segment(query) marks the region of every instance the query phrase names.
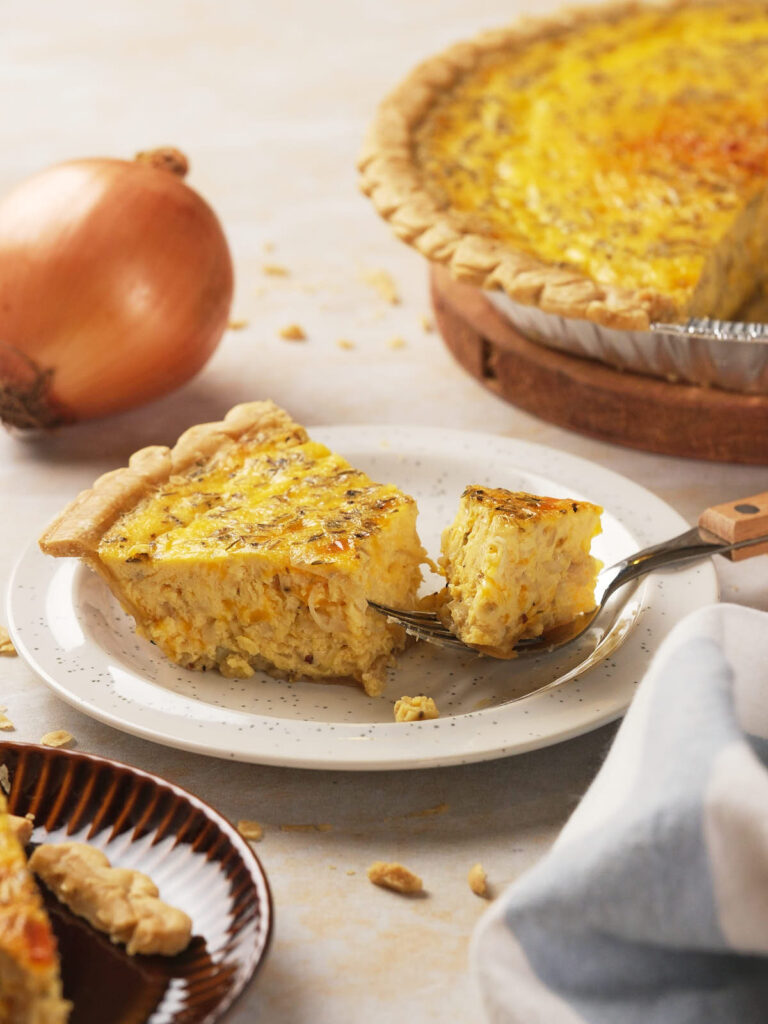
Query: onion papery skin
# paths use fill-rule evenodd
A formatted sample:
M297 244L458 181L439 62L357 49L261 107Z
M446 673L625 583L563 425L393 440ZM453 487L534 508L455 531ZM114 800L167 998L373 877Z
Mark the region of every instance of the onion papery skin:
M227 325L233 292L232 263L225 235L214 211L173 172L142 162L98 158L64 162L31 177L0 201L0 419L19 427L41 427L105 416L135 407L176 389L200 370L216 348Z

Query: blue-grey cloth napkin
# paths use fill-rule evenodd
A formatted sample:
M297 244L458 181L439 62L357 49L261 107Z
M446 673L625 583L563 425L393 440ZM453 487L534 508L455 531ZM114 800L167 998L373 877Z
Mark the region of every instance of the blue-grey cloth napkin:
M500 897L481 919L472 942L472 964L488 1020L498 1024L764 1024L768 1021L768 613L724 603L701 609L680 622L664 641L641 684L601 770L549 853Z

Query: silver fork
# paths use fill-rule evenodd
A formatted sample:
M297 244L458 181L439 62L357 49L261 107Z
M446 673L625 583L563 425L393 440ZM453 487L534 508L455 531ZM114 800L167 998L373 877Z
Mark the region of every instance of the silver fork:
M574 641L591 627L611 596L624 585L660 568L668 568L705 559L715 554L738 552L737 559L768 552L768 492L707 509L699 518L699 524L672 539L645 548L602 570L597 577L594 609L537 637L520 639L514 649L516 655L534 655L553 650ZM405 628L406 632L420 639L449 649L496 657L492 652L476 648L461 641L433 612L395 609L369 600L370 607Z

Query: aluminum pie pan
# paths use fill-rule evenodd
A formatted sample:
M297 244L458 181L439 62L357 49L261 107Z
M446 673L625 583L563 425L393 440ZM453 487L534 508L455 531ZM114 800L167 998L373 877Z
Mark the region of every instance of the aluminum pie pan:
M603 327L586 319L568 318L516 302L502 291L484 291L488 301L526 338L557 350L598 361L620 370L672 381L750 394L768 394L768 323L758 322L693 319L684 324L653 324L650 331L627 331Z

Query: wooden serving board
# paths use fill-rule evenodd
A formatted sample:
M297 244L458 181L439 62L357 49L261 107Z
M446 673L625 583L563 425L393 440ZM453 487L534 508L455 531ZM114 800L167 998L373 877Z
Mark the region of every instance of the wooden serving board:
M525 338L487 301L480 289L454 281L444 268L435 266L431 271L432 301L437 324L447 347L462 366L497 395L542 419L602 440L657 453L712 460L761 465L768 464L768 395L750 395L678 383L613 369L603 363L554 350Z

